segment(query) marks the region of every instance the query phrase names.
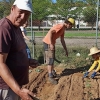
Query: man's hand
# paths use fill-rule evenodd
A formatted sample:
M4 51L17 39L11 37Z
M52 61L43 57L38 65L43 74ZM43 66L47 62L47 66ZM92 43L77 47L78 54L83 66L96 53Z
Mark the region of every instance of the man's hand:
M18 94L21 98L23 100L35 100L33 99L32 98L32 97L36 97L36 94L35 94L29 90L25 88L21 88L21 89Z
M29 66L33 68L37 68L35 67L39 66L39 62L35 59L29 59Z
M68 51L66 51L65 54L68 58Z
M36 45L36 42L35 41L30 39L29 42L30 42L35 45Z
M50 50L54 50L54 45L52 44L50 44Z

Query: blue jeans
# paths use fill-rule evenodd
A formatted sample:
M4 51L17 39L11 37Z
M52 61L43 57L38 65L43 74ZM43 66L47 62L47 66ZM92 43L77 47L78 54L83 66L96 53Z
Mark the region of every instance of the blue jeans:
M30 50L26 44L26 49L29 60L31 58L31 54Z

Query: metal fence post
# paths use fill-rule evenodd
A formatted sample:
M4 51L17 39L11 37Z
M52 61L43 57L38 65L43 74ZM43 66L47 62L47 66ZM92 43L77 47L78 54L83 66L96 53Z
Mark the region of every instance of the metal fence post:
M34 36L33 28L32 21L32 12L31 15L31 37L33 41L35 37ZM34 44L32 42L32 56L34 59ZM31 0L31 4L32 2L32 0Z
M96 26L96 45L97 47L97 43L98 33L98 14L99 4L99 0L97 2L97 13Z

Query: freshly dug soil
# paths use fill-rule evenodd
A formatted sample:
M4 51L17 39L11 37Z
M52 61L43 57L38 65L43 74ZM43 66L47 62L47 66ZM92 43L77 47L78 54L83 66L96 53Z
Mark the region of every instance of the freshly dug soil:
M75 69L67 69L63 67L59 66L61 67L55 67L57 74L61 75L61 77L57 78L58 82L58 84L56 85L51 84L48 80L48 75L47 71L46 66L40 66L36 68L31 70L29 74L29 82L25 87L29 89L35 93L36 93L37 96L36 96L35 100L100 100L100 75L99 71L94 79L89 78L91 77L90 76L92 72L90 73L88 78L83 78L83 72L82 74L81 70ZM37 70L37 69L41 69L42 70Z

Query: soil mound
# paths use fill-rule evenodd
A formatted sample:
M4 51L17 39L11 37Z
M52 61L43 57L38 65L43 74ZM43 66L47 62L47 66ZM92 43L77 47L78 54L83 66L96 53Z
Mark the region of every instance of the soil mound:
M100 73L98 72L96 77L93 79L90 78L91 73L90 73L88 78L83 78L83 73L81 71L74 69L68 69L61 67L55 67L57 74L59 74L62 76L58 78L57 77L58 83L59 84L55 85L51 84L48 80L48 75L47 71L46 66L40 66L32 70L31 71L29 74L29 84L25 85L25 87L29 89L35 93L36 93L37 96L36 96L35 100L100 100Z

